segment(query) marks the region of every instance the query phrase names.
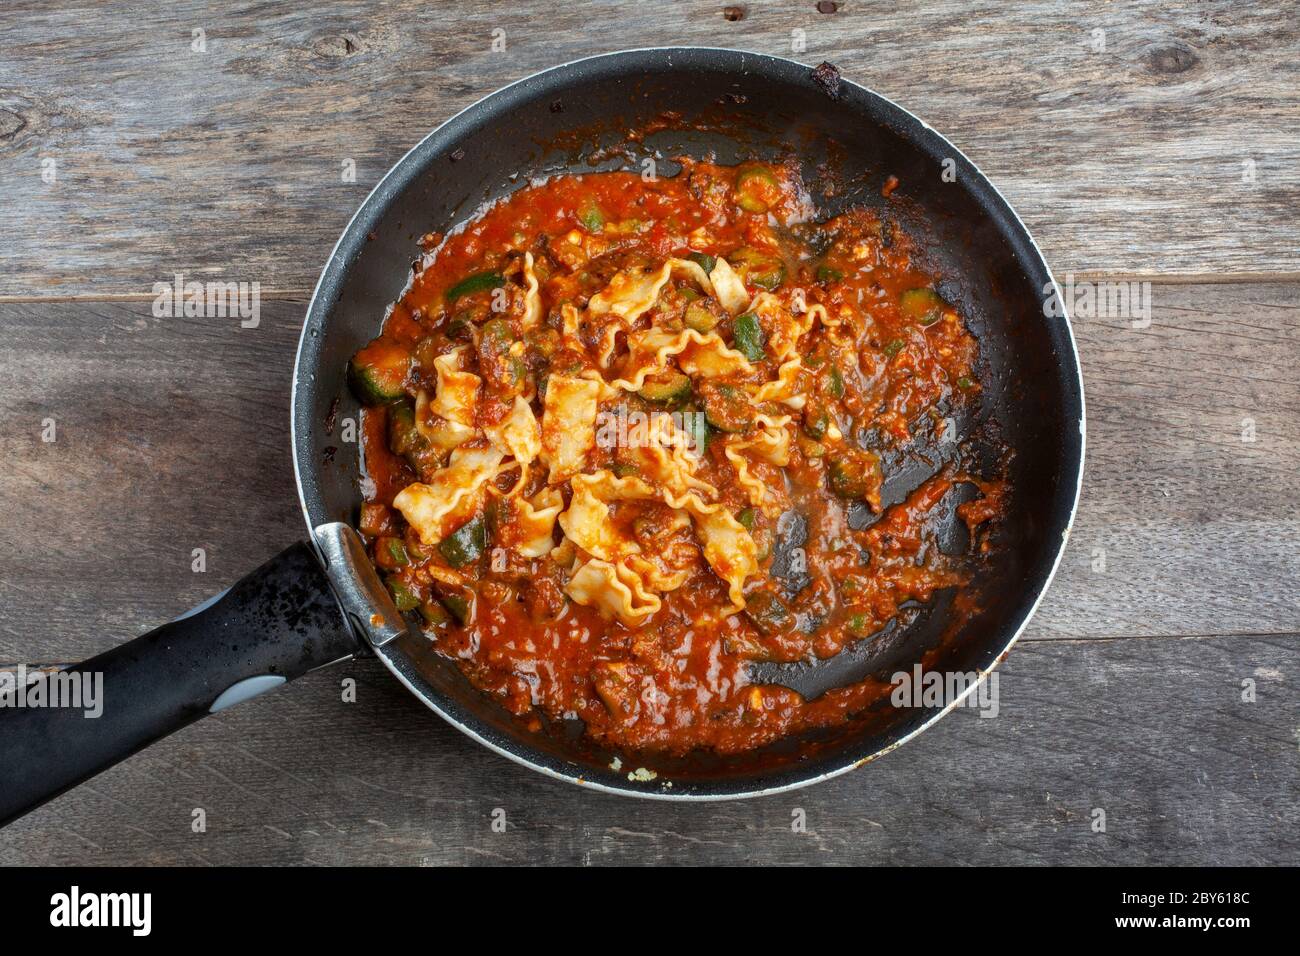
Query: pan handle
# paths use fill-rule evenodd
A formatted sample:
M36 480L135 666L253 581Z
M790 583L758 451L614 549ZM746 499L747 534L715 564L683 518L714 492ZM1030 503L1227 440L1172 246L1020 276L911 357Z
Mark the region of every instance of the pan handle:
M300 676L313 669L352 656L360 648L344 618L319 559L308 544L298 542L219 595L163 627L20 690L15 679L0 683L0 693L7 697L0 709L0 827L187 724ZM38 705L28 692L40 684L47 691ZM49 702L66 703L70 697L78 706L44 706Z

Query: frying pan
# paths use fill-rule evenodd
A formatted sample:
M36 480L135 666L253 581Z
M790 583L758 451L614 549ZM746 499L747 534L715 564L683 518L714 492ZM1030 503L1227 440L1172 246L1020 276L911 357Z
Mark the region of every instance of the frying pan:
M360 412L345 383L345 364L378 330L385 307L401 295L422 233L445 231L487 202L542 176L569 171L644 167L648 158L664 176L674 172L673 155L711 156L725 163L797 153L814 176L813 195L826 215L851 206L871 206L920 241L945 299L955 304L979 341L982 390L977 408L957 421L961 441L974 458L1000 461L1014 491L991 556L980 561L966 590L976 610L954 627L950 599L914 611L874 639L825 663L764 675L810 693L925 658L928 668L987 675L1019 636L1055 571L1074 515L1082 475L1084 410L1080 371L1068 319L1045 315L1044 300L1056 289L1048 267L1021 221L975 165L915 115L833 72L770 56L719 49L639 49L580 60L526 78L479 101L430 133L394 166L360 207L329 257L306 315L298 352L292 399L293 455L308 537L179 620L71 668L70 673L103 674L103 713L94 720L71 708L0 709L0 823L10 820L177 729L330 663L369 653L441 717L492 750L550 776L604 791L669 799L725 799L772 793L832 777L892 750L952 709L876 708L833 730L791 738L758 751L725 757L703 752L679 758L605 752L564 721L529 729L475 689L396 611L351 527L361 500L358 454L340 439L339 423ZM885 495L897 500L935 464L934 450L919 449L897 471ZM890 173L900 181L891 198L882 196L881 184Z

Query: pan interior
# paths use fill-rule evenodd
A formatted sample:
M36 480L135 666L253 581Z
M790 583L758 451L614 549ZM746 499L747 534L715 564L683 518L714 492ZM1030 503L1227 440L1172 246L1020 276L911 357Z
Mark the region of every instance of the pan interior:
M671 176L674 156L687 154L727 163L799 154L821 211L829 215L851 206L877 206L930 249L928 266L946 279L943 296L956 305L979 341L984 388L978 412L959 424L963 438L981 446L1010 448L1011 504L996 553L969 585L981 609L952 640L940 641L941 611L889 643L891 653L861 666L893 672L938 642L929 668L981 673L992 667L1022 628L1053 572L1075 505L1082 458L1082 394L1068 322L1043 316L1050 274L1015 214L968 160L915 117L846 80L833 97L805 65L730 50L639 50L579 61L509 86L442 125L402 160L363 205L329 261L307 316L300 352L294 403L295 455L308 525L355 520L361 497L356 448L342 444L328 424L359 414L344 378L349 356L377 334L387 306L401 296L422 233L448 230L489 202L543 176L600 169L631 169ZM744 795L809 782L879 754L938 716L935 709L885 707L833 731L734 757L699 755L681 759L602 752L564 724L530 732L467 683L455 666L432 653L426 640L414 634L385 650L388 665L439 713L491 746L544 771L611 789L651 796L722 797ZM891 174L901 183L890 200L881 196L881 183Z

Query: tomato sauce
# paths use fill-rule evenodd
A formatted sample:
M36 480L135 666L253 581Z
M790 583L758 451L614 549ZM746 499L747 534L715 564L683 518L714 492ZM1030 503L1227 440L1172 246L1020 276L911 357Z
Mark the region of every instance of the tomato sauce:
M795 164L720 166L684 160L679 176L648 179L620 172L559 177L522 188L444 236L429 235L411 283L384 323L381 336L353 360L364 376L362 447L369 487L360 526L400 605L420 612L436 651L456 661L472 683L520 718L578 719L599 744L630 751L734 753L762 746L789 734L842 723L877 700L888 687L869 679L807 701L793 690L752 680L753 663L825 659L880 633L906 604L930 601L939 590L964 586L1005 500L1002 482L973 479L954 464L943 465L893 505L880 500L892 456L942 429L955 410L978 400L977 343L955 308L941 298L911 239L873 211L856 210L819 223ZM574 548L555 527L553 556L524 557L507 500L518 471L499 476L486 503L485 547L449 572L447 550L423 541L392 504L396 493L446 466L445 450L431 449L408 426L418 394L435 388L434 359L466 347L483 382L472 427L486 429L504 420L517 394L525 396L541 418L539 393L548 375L592 370L594 353L559 343L564 304L581 309L617 275L693 255L706 266L719 256L733 265L750 295L766 290L794 313L818 304L836 327L817 326L799 338L801 408L742 406L737 422L727 419L726 392L776 378L778 363L765 356L723 383L692 380L671 406L706 415L714 439L699 457L697 474L753 537L760 571L745 582L746 610L729 612L728 586L708 565L690 528L660 501L618 501L609 508L612 528L686 573L685 583L661 593L662 608L634 627L566 595ZM756 508L724 452L727 435L750 436L755 411L791 415L788 464L750 463L780 507ZM677 329L702 318L729 345L742 347L742 320L675 279L638 324ZM974 484L979 496L955 509L970 531L969 554L949 556L937 545L937 513L957 483ZM520 325L526 292L517 267L527 251L540 287L543 322L530 332ZM619 448L596 447L588 468L618 471L627 464ZM622 396L622 404L652 412L666 406L640 392ZM533 469L519 491L528 496L547 487L544 470ZM502 319L502 349L493 353L487 324ZM594 351L604 328L584 328Z

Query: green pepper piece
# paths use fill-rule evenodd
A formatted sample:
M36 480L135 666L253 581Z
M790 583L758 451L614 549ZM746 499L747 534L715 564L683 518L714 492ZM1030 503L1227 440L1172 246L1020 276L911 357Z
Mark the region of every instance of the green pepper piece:
M487 545L486 525L483 515L479 514L442 540L438 545L440 552L449 565L455 568L459 568L479 559L482 555Z
M842 271L825 265L817 267L816 273L817 281L822 284L828 284L842 280L844 275Z
M883 351L887 358L892 358L898 354L903 348L905 344L902 339L893 339L885 346Z
M765 354L766 337L759 323L757 315L752 312L746 312L736 317L733 323L733 332L735 348L753 363L762 360Z
M449 304L463 296L496 288L504 284L504 277L493 269L468 276L450 288L445 295L445 300Z
M753 508L746 508L739 512L736 517L737 521L748 531L752 532L754 530L755 518L755 513Z

